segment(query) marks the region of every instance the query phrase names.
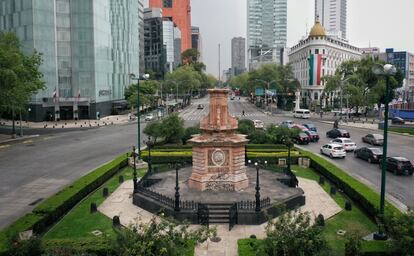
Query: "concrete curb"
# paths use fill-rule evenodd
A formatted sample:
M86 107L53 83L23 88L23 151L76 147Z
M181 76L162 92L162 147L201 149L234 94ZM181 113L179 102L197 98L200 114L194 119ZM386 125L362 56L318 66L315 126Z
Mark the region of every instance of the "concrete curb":
M0 141L0 145L15 144L20 143L18 142L24 141L30 139L36 138L40 136L41 135L27 135L29 136L19 137L15 139L11 139L3 141Z

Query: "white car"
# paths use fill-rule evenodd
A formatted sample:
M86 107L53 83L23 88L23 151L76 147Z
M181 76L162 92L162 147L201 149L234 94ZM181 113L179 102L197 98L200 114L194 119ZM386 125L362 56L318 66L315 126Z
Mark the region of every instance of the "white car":
M320 153L328 156L331 158L344 158L346 157L346 153L342 145L332 143L324 145L320 149Z
M152 121L154 118L153 114L147 114L145 117L145 121Z
M347 151L352 151L356 150L357 146L355 142L348 138L337 138L333 140L331 140L331 143L339 144L339 145L343 146L344 150Z
M263 121L259 120L253 120L254 124L254 127L257 129L264 129L264 125Z

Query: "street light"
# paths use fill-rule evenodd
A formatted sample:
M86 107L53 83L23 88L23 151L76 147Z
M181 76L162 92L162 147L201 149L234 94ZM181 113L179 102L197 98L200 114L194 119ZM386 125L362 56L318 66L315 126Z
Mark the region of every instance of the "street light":
M386 174L387 164L386 160L387 156L387 148L388 136L387 137L388 130L388 123L390 95L390 77L396 74L396 67L390 64L382 65L377 64L372 67L372 71L375 75L380 76L384 76L386 79L385 102L384 103L385 107L384 116L384 122L383 135L384 139L383 146L383 153L381 167L382 167L381 178L381 185L380 206L380 210L379 214L381 223L382 225L384 222L384 214L385 196ZM378 232L374 234L374 240L386 240L387 236L384 232L382 227L379 227Z
M141 149L140 144L141 146L140 135L140 114L139 97L140 96L139 89L139 81L142 80L147 80L151 77L150 76L149 74L145 74L141 76L137 77L136 76L135 74L131 73L129 76L131 80L136 80L137 82L137 123L137 139L138 155L138 159L140 159L141 155Z

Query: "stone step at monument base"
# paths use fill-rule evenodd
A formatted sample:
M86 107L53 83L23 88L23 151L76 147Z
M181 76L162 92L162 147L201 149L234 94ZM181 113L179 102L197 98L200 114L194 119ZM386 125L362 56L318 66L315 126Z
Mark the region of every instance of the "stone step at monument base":
M222 224L229 223L229 211L232 204L220 203L213 203L211 204L206 204L207 207L209 211L209 223L214 224Z

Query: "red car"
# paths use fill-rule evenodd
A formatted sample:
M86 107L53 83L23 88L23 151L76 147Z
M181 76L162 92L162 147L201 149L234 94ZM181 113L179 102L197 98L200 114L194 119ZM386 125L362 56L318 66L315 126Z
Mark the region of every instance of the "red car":
M310 142L318 142L320 138L320 136L314 131L305 131L304 133L308 135Z
M302 132L297 135L299 136L294 137L293 140L296 144L301 144L305 145L309 144L310 140L307 134L303 132Z

